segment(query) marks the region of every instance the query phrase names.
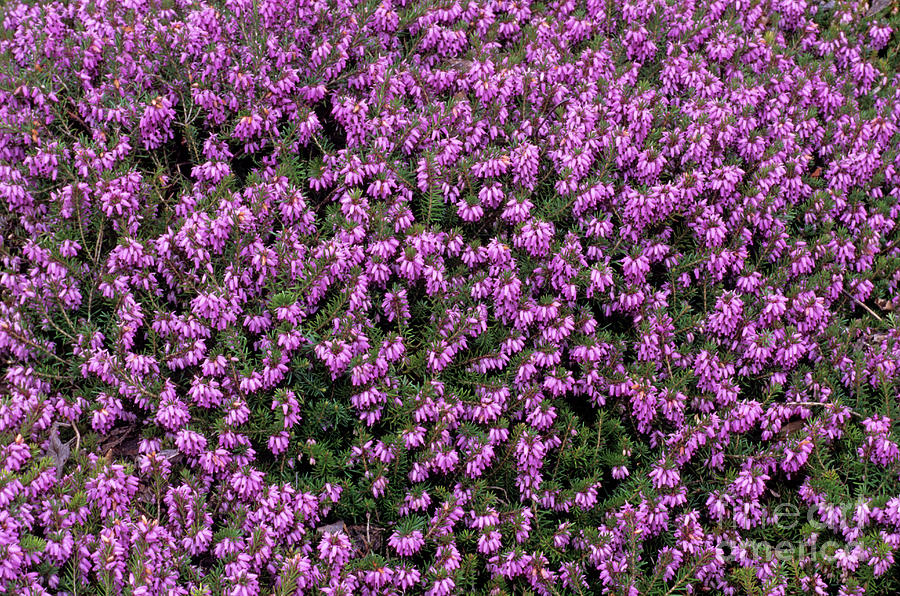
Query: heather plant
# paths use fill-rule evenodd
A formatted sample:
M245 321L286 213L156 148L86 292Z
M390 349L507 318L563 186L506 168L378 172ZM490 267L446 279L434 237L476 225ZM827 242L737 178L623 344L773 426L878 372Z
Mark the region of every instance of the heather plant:
M517 594L892 594L900 590L900 325L900 92L899 5L795 0L458 1L134 0L12 0L0 9L0 348L4 366L0 408L0 589L11 594L230 595L458 593Z

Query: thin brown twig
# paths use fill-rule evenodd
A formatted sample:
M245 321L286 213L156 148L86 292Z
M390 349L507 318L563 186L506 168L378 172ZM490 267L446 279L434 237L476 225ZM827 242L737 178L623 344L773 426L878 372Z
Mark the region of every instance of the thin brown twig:
M850 294L845 290L842 289L841 291L844 295L848 297L874 317L880 322L884 322L883 319L866 305L855 297Z
M81 439L81 435L79 430L77 426L74 421L70 421L70 425L75 433L76 437L76 442L74 450L74 454L77 455L80 447Z

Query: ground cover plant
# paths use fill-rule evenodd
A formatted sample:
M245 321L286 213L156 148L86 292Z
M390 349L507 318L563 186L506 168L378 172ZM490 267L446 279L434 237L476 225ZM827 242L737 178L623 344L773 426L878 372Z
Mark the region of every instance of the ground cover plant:
M900 405L900 289L900 101L897 3L798 0L374 1L338 0L10 0L0 8L0 578L4 593L173 595L342 594L893 594L900 591Z

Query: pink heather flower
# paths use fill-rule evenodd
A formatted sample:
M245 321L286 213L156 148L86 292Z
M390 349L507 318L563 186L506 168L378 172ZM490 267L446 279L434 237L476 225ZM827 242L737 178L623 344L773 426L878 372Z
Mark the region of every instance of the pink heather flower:
M330 370L334 379L346 369L352 357L352 352L349 345L345 342L341 340L331 340L318 344L315 348L315 353L326 365Z
M500 540L501 536L500 532L494 530L490 530L479 536L477 543L478 544L477 548L478 552L485 554L490 554L498 550L501 546Z
M611 473L614 479L620 480L629 476L629 472L626 466L616 466L612 468Z
M854 571L858 568L859 561L858 557L853 550L848 551L842 548L835 549L835 551L833 556L836 564L842 569L846 571Z
M273 454L277 456L283 453L287 450L289 443L289 433L284 430L269 437L267 443L268 447Z
M112 514L124 515L138 489L138 479L132 475L126 475L123 466L116 464L99 469L97 477L88 481L85 486L88 500L93 507L98 507L102 518Z
M453 593L455 586L455 582L449 577L442 578L444 579L435 580L425 592L425 596L447 596Z
M124 1L125 15L66 2L60 11L12 0L2 18L0 108L0 358L4 363L0 421L0 582L8 593L41 594L94 589L141 595L214 592L250 596L277 591L331 595L459 592L623 593L676 589L687 575L695 592L736 592L731 568L751 568L769 593L860 594L874 573L889 591L900 537L897 421L887 418L900 376L900 336L891 319L899 310L900 94L893 67L894 17L880 1L866 3L787 0L764 2L601 2L376 3L230 0L222 3ZM811 532L806 547L837 539L833 560L797 562L798 575L749 539L785 531L773 498L805 502L828 533ZM338 507L343 488L372 490L364 508L399 514L383 552L332 524L360 506ZM614 482L645 475L653 488L616 505L600 482L607 462ZM815 476L838 459L848 469L827 492ZM718 542L733 543L729 562ZM835 492L854 508L830 502Z
M331 566L339 568L345 565L350 559L352 551L351 543L348 537L342 532L333 533L331 532L324 532L319 542L318 548L319 558Z
M411 556L420 550L425 543L423 533L418 530L414 530L402 536L399 531L395 531L388 540L388 544L401 556Z
M264 486L264 474L258 470L252 469L247 469L235 473L231 476L230 483L231 486L239 497L246 500L252 499L262 491Z
M560 549L565 548L570 543L571 537L570 522L562 522L559 526L553 537L554 546Z
M597 502L597 488L591 486L585 491L576 493L575 498L575 504L585 510L591 509Z
M372 489L373 496L377 498L383 496L389 482L388 478L385 476L380 476L373 482Z
M537 257L544 256L549 252L550 246L554 233L554 227L552 223L548 222L532 220L527 222L520 230L518 234L514 237L514 247L523 249L533 256Z
M868 33L871 40L870 47L876 51L880 50L886 46L893 32L891 28L885 24L877 23L873 23L869 28Z
M143 143L145 149L154 149L173 138L174 134L171 128L171 123L175 116L175 112L173 108L173 101L167 96L158 96L150 101L145 108L139 124Z
M531 216L531 211L535 205L527 198L523 197L510 197L506 203L501 215L503 219L513 224L527 221Z
M422 511L426 510L432 501L431 497L426 490L422 490L417 494L414 492L408 493L404 499L403 503L400 507L400 511L401 515L407 515L413 511Z
M625 276L629 283L640 283L644 281L646 273L650 270L650 262L647 256L639 253L636 257L628 256L624 256L622 263Z
M395 585L402 590L407 590L418 584L421 580L421 574L415 567L407 567L403 565L396 568L395 579Z
M388 567L380 567L380 566L373 570L369 570L364 573L364 580L368 586L375 589L379 589L390 583L394 575L394 570Z
M479 220L484 215L484 211L477 197L468 197L467 199L461 200L456 204L459 217L467 222L473 222Z
M873 556L869 559L868 564L873 569L873 574L877 577L882 575L892 568L894 561L893 553L889 552L883 555L879 554Z
M435 372L439 372L446 368L452 361L454 349L443 342L439 341L434 343L427 356L427 361L429 369Z
M234 401L230 404L225 417L224 420L227 425L234 427L244 424L249 419L250 413L249 407L243 399Z
M649 473L649 477L653 482L654 487L658 490L665 488L674 488L680 481L680 475L677 469L669 462L664 458L659 460Z
M409 319L410 315L406 291L401 288L395 292L387 292L382 304L382 308L389 322L396 320L405 321Z
M177 431L184 427L190 421L190 414L186 405L178 398L172 396L164 398L156 415L155 420L159 425L172 432Z

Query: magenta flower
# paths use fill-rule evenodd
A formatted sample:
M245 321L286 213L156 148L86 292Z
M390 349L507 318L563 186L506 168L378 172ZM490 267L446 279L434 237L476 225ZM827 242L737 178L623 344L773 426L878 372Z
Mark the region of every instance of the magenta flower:
M422 532L417 529L405 534L395 531L388 540L388 544L401 556L410 556L418 552L424 546L425 542Z

